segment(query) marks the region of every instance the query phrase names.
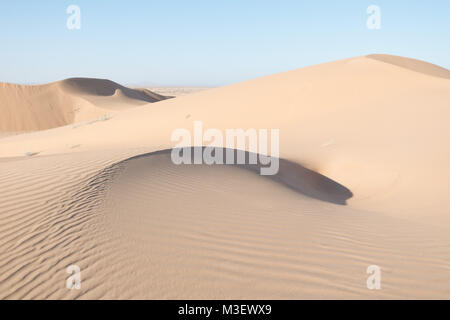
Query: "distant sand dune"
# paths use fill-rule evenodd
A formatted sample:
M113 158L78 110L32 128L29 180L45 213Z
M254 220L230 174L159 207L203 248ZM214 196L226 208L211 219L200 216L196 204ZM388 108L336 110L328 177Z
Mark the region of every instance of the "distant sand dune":
M165 97L154 93L148 90L136 90L127 88L109 80L80 78L73 78L45 85L28 86L4 83L0 83L0 111L2 116L0 120L0 132L25 132L49 129L91 119L120 109L124 109L152 102L164 100Z

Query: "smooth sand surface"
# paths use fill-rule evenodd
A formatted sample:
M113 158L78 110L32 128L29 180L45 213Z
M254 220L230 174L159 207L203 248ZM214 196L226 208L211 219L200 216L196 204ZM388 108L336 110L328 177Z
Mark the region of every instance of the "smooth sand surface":
M249 299L272 298L450 298L450 126L450 71L421 61L386 55L370 55L332 62L131 108L112 103L115 114L111 117L53 129L0 138L0 298L176 298L238 298ZM173 165L168 150L176 144L169 139L176 128L192 129L194 120L202 120L205 128L279 128L281 167L277 177L264 177L246 166ZM80 266L82 279L81 290L66 290L66 267L73 264ZM382 269L382 290L367 290L366 267L377 264ZM108 109L108 101L89 92L91 85L84 88L71 87L72 92L90 96L90 105Z

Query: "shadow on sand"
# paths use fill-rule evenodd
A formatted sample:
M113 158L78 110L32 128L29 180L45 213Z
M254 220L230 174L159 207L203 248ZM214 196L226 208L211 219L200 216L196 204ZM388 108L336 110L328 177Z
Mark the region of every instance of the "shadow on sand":
M354 195L349 189L335 181L321 174L306 168L299 164L294 162L282 159L267 157L272 161L279 160L279 171L274 175L264 175L260 177L270 179L287 187L303 195L323 201L340 205L347 205L346 201ZM214 165L233 165L241 169L249 170L259 175L261 168L268 167L267 162L261 163L258 155L253 153L237 150L221 148L214 148L217 150L222 149L223 159L222 163L226 163L225 159L228 151L228 157L231 151L234 156L233 164L211 164ZM133 157L123 161L121 163L127 162L137 158L150 157L156 155L166 155L171 162L171 155L172 149L167 149ZM190 149L191 159L191 163L194 163L194 153L203 153L206 147L191 147L193 148L174 149L177 153ZM241 157L245 157L245 164L236 164L239 153ZM248 164L250 157L257 158L257 164ZM195 165L193 164L180 164L180 166L187 165ZM199 165L208 165L206 164L196 164Z

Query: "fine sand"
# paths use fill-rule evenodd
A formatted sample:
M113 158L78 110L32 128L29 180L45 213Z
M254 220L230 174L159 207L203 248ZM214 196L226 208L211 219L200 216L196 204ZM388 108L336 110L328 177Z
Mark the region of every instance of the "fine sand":
M97 298L249 299L352 298L370 299L391 298L450 298L450 71L422 61L387 55L369 55L309 67L219 88L211 89L162 101L164 97L148 91L127 89L108 81L107 91L99 91L98 80L76 78L34 88L5 84L0 87L1 110L9 116L0 118L0 131L16 133L0 140L0 298L50 299ZM280 171L276 177L260 176L253 167L226 165L174 165L170 158L171 134L177 127L192 130L195 120L201 120L205 129L250 128L280 129ZM370 265L380 266L382 274L380 291L366 289L367 269ZM81 268L81 290L68 290L66 267L74 264ZM73 109L79 106L84 110L73 116Z

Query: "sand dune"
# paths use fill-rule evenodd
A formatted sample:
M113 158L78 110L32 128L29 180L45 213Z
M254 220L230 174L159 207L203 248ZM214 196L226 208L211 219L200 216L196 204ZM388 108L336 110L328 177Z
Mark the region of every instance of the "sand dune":
M370 55L318 65L180 97L148 106L129 108L112 102L113 118L0 139L0 298L7 298L321 298L449 298L450 231L450 201L447 194L450 189L450 78L448 70L421 61L386 55ZM167 150L175 145L169 138L176 128L192 129L194 120L202 120L205 128L280 128L280 171L275 177L262 177L253 166L213 165L174 165ZM113 86L98 90L75 81L64 83L61 89L105 110L110 106L105 100L118 91ZM70 291L65 288L66 266L78 264L82 271L82 289ZM368 290L366 268L375 264L382 268L382 290ZM129 99L135 94L121 89L120 98Z
M399 66L411 61L400 57L388 56L395 64L374 59L372 55L337 61L292 71L160 102L150 108L140 107L118 114L112 119L72 128L66 127L25 136L0 139L0 156L21 156L28 152L43 154L53 154L104 149L143 148L148 152L171 148L174 144L170 139L172 131L177 128L192 129L194 120L202 120L205 128L280 128L280 158L298 163L340 183L352 191L355 196L348 202L363 209L372 207L410 217L426 217L437 214L447 219L447 191L450 187L449 146L450 132L448 128L449 120L450 82L442 76L432 76L435 65L429 65L430 72L425 73ZM386 56L375 56L385 60Z
M8 133L16 133L43 130L89 120L120 110L144 104L148 102L164 101L165 97L147 90L129 89L109 80L82 78L73 78L45 85L28 86L5 83L0 83L0 111L2 115L0 122L0 132L4 135Z

